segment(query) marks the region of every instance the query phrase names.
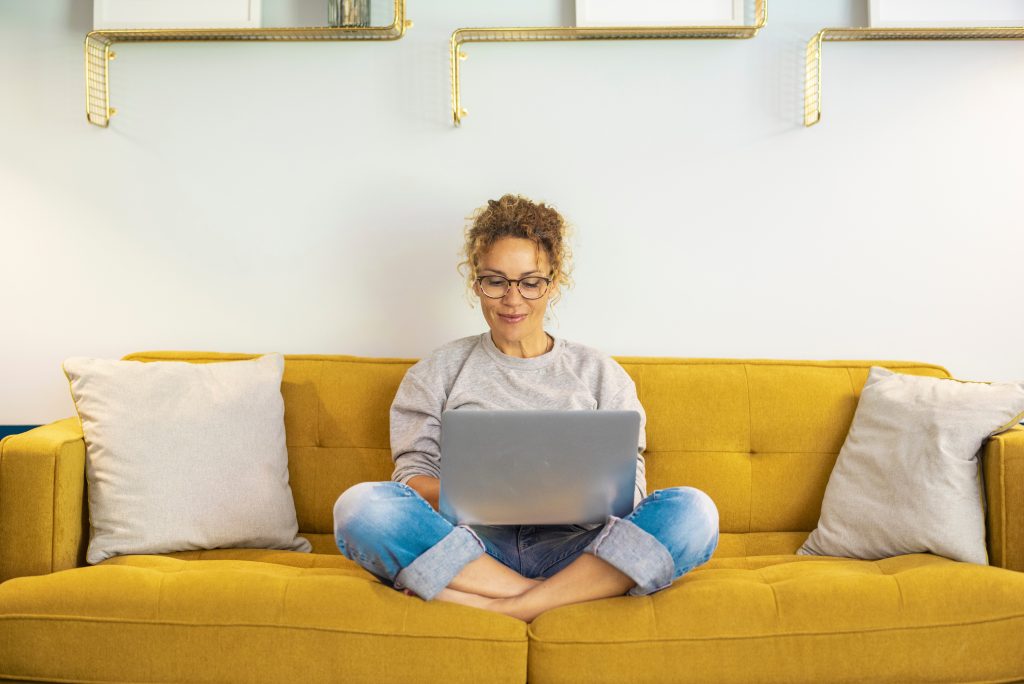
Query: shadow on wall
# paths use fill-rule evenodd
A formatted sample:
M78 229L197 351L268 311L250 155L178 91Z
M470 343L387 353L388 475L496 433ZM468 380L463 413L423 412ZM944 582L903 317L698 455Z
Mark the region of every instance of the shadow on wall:
M76 33L81 33L84 40L86 34L92 30L93 26L93 3L79 0L66 0L65 5L67 8L67 24L70 31Z

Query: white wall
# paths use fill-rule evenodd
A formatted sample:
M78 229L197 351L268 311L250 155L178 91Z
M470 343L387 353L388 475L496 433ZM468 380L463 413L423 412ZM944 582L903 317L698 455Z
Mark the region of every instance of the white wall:
M825 60L824 121L814 129L801 127L803 50L806 40L820 27L863 22L865 0L772 0L769 26L754 40L469 45L462 96L470 115L460 130L450 125L447 38L457 26L559 23L572 13L566 0L408 0L415 26L400 42L372 44L126 44L112 66L111 101L121 112L107 131L85 123L82 47L92 8L85 0L0 2L0 328L0 424L39 423L73 414L59 362L71 355L117 356L146 348L420 357L449 339L485 330L479 310L468 307L455 269L464 216L487 199L511 190L552 202L576 225L576 288L564 297L551 331L620 355L924 360L944 364L956 377L989 380L1024 379L1024 327L1017 299L1022 287L1021 155L1024 144L1024 42L828 44ZM310 8L265 0L267 17L297 17Z

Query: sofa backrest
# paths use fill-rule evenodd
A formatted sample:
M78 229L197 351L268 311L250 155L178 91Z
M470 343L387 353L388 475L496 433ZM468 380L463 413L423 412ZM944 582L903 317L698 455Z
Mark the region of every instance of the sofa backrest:
M683 484L707 491L719 508L722 535L717 556L738 556L792 553L816 525L827 481L852 420L857 400L871 365L881 365L898 372L949 378L948 372L940 366L911 362L879 361L796 361L615 357L633 379L646 414L648 491ZM389 440L389 408L402 378L415 359L287 355L283 383L290 478L301 531L319 552L334 552L332 506L342 491L358 482L390 479L393 466ZM129 355L126 359L207 362L247 359L253 355L180 352L148 352Z

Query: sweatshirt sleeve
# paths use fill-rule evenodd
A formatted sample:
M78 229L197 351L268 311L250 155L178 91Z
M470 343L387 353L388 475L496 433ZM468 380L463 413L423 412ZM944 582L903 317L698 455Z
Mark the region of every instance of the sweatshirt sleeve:
M395 466L392 476L393 481L405 483L414 476L421 475L440 479L440 417L444 403L444 398L431 391L422 381L411 372L407 372L400 384L390 410L390 435L392 456Z
M646 436L645 432L646 420L646 414L638 398L635 386L631 378L627 376L628 384L613 395L611 399L601 404L598 409L611 410L637 410L640 414L640 425L639 429L636 471L636 489L634 499L634 508L647 495L646 488L646 479L645 460L643 454L646 448Z

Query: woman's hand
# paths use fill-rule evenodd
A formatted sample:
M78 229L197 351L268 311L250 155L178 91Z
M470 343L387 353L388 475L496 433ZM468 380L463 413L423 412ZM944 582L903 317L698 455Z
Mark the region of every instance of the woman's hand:
M439 491L440 483L438 479L427 476L418 475L411 478L406 484L422 496L435 510L439 510Z

